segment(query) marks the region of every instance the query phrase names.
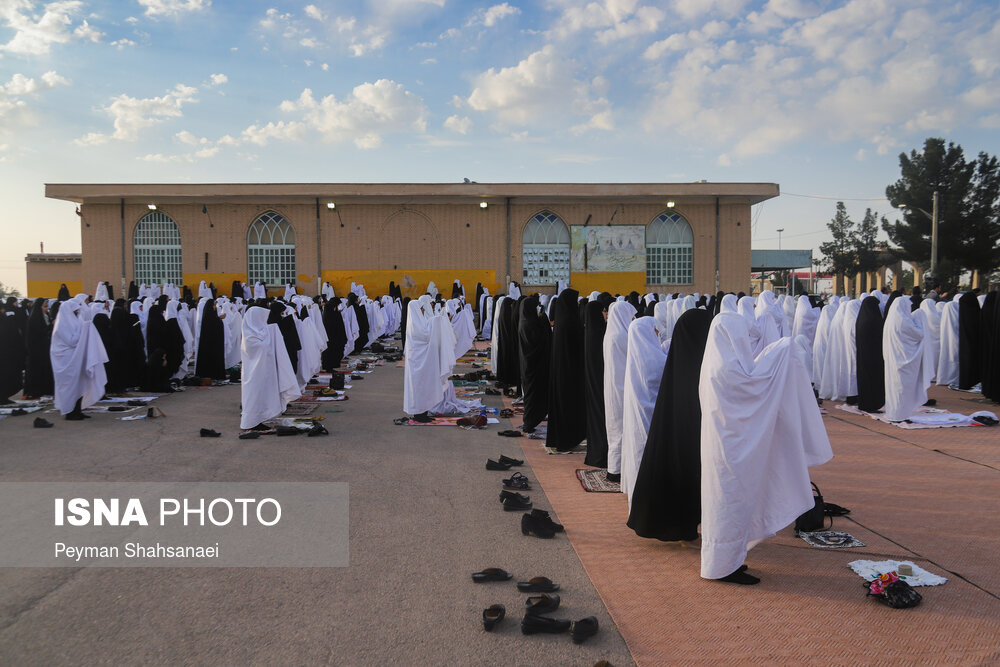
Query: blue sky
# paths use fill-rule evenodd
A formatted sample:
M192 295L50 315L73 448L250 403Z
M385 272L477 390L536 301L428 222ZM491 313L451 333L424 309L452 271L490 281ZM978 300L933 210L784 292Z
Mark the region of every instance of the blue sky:
M275 2L188 0L55 1L0 0L0 178L4 195L0 282L25 290L23 256L43 241L47 252L79 252L79 224L72 205L43 198L44 182L353 182L562 181L585 182L760 181L780 183L783 196L755 208L754 248L777 248L777 228L784 228L782 247L819 248L838 198L858 220L867 206L889 214L883 188L898 177L898 153L920 147L928 135L960 142L968 153L1000 153L1000 7L995 1L946 3L923 0L660 0L457 2L453 0L399 0Z

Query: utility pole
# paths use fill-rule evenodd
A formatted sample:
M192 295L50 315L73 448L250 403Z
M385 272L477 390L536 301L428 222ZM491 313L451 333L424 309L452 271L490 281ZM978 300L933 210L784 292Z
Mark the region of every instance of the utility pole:
M932 223L931 244L930 272L932 278L932 282L937 280L937 276L936 272L938 252L938 230L939 208L939 194L937 190L933 191L932 207L932 214L931 219Z

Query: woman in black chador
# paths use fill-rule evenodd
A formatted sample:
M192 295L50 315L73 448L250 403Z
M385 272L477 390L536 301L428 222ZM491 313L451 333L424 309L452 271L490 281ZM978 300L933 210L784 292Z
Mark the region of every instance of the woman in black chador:
M959 300L959 388L965 390L972 389L981 379L981 351L980 328L981 310L976 292L970 291L963 294Z
M499 330L497 358L497 381L504 385L515 387L520 386L520 374L518 330L515 325L515 313L518 301L509 297L504 299L497 314Z
M611 295L606 292L599 295L595 301L584 304L584 362L586 383L587 449L585 465L601 468L607 468L608 445L604 396L604 374L603 341L607 326L605 312L614 299Z
M700 447L701 411L699 396L699 377L712 317L708 310L694 309L685 312L679 317L674 328L645 447L634 487L630 515L627 523L639 536L666 541L697 539L701 513L700 499L701 453Z
M283 315L287 307L283 302L276 302L271 304L270 310L270 314L267 321L268 324L277 324L283 339L292 365L293 371L297 372L298 354L302 348L294 320Z
M856 356L857 368L858 408L869 413L877 412L885 405L885 378L882 342L884 322L877 297L869 296L862 301L856 322Z
M522 431L530 433L545 419L548 409L548 398L550 343L551 332L549 323L544 313L539 314L539 300L536 294L522 300L520 304L521 312L518 325L520 370L519 374L524 397L523 404L524 410Z
M354 309L359 330L359 335L352 354L360 354L364 348L368 345L368 341L370 326L366 308L359 301L357 294L352 292L348 296L348 306Z
M322 370L330 371L340 367L347 341L347 337L343 317L338 307L340 303L340 299L334 299L327 302L323 307L322 321L328 338L328 343L321 355Z
M980 333L982 353L982 392L984 396L996 402L1000 393L1000 338L1000 332L997 325L1000 321L1000 299L995 289L987 294L981 310L981 322Z
M48 314L47 300L43 298L37 298L33 303L27 324L27 333L26 337L27 353L24 386L24 398L35 398L45 395L54 395L54 382L50 356L50 349L52 329L51 319Z
M216 380L225 380L227 376L225 368L225 336L224 329L225 325L219 317L215 307L215 299L208 299L203 307L201 320L200 333L196 361L195 376L202 378L210 378ZM167 362L165 350L161 350L162 355L155 358L150 354L150 368L161 364L165 367ZM148 322L152 322L152 308ZM147 323L147 337L149 325Z
M549 386L549 414L546 446L559 451L568 451L579 445L587 436L583 343L583 328L579 314L578 291L567 287L561 294L554 311Z

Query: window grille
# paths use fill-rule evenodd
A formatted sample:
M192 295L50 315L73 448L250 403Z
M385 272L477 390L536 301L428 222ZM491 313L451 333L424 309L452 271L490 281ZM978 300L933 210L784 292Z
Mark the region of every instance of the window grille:
M295 233L290 223L281 215L273 211L267 211L259 216L251 225L248 232L248 283L253 284L260 281L268 285L283 285L287 283L294 285L296 281L296 245Z
M549 285L561 280L569 282L570 272L570 238L568 228L558 216L549 211L542 211L531 218L524 229L522 237L522 283L526 285Z
M134 230L133 239L134 263L134 278L137 283L154 284L172 283L178 285L182 284L182 257L181 238L177 225L170 217L159 211L152 211L139 220Z
M646 282L650 285L677 285L693 283L693 235L691 227L684 217L676 213L665 212L658 215L646 228Z

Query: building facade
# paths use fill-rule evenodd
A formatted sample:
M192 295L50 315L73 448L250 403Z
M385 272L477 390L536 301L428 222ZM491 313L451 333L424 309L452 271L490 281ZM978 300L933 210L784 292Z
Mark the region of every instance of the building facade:
M285 282L294 282L302 293L316 294L323 281L330 281L338 295L346 294L351 282L364 283L370 294L381 294L392 280L410 297L424 292L432 280L445 294L456 277L468 288L480 282L494 294L511 279L533 291L552 292L560 279L582 292L712 291L745 289L750 268L751 206L780 194L776 183L698 183L674 184L130 184L46 184L46 196L80 204L82 259L78 278L85 287L104 280L124 289L129 281L185 284L195 289L202 279L228 294L232 281L265 281L275 294Z

